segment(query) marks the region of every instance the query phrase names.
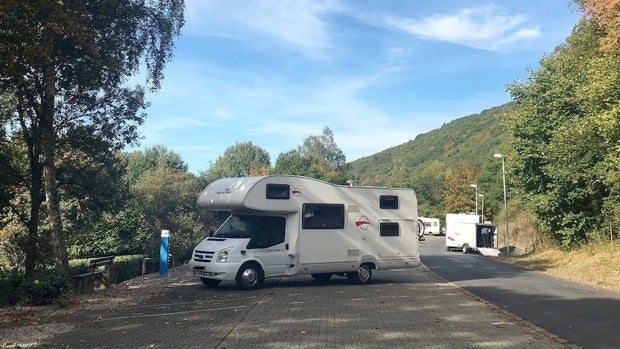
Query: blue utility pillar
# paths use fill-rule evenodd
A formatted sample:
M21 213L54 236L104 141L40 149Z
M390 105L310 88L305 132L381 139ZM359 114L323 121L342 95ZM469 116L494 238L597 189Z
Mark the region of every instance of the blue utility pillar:
M168 273L168 264L169 244L169 240L170 230L161 230L160 257L160 276L166 277Z

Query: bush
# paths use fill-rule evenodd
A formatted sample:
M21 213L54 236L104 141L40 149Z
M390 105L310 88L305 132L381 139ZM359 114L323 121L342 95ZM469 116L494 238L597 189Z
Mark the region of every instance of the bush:
M37 271L33 277L25 278L22 284L22 286L24 293L24 302L35 305L43 305L55 303L62 295L70 290L72 285L70 277L55 270L49 269Z
M86 273L90 271L89 259L73 259L69 261L68 275L75 275L82 274Z
M123 281L131 279L142 275L142 266L144 255L128 255L126 256L117 256L114 261L110 268L110 281L115 284L119 283Z
M0 268L0 290L3 290L0 293L0 306L15 306L20 300L20 293L22 282L22 275L15 271L10 271Z

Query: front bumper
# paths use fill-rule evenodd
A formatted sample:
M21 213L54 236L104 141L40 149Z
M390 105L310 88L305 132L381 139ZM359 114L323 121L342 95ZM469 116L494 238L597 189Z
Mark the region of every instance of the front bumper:
M229 262L225 263L209 262L210 263L197 262L192 259L190 262L190 269L193 276L204 278L215 279L225 281L234 281L236 277L237 272L240 266L240 263Z

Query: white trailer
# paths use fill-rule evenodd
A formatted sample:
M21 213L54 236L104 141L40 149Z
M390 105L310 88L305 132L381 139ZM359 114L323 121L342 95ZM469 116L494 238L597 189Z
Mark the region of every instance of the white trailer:
M261 176L259 177L225 178L212 182L200 194L196 204L209 210L228 211L231 215L212 236L206 238L195 247L190 264L193 275L199 277L206 286L213 287L224 281L235 281L240 288L247 289L259 287L264 278L270 277L309 274L317 280L327 280L334 274L345 276L353 283L364 284L370 282L373 269L413 268L420 265L417 237L417 201L413 189L341 186L301 176Z
M480 223L480 216L471 214L460 214L450 213L446 215L446 249L449 251L453 249L458 249L465 253L476 251L486 255L497 255L499 251L496 247L497 241L496 237L497 229L496 225L485 223ZM492 246L486 247L483 241L484 238L482 232L483 228L489 228L489 239Z
M419 217L419 219L424 225L424 233L428 235L440 235L440 222L439 218L438 218Z

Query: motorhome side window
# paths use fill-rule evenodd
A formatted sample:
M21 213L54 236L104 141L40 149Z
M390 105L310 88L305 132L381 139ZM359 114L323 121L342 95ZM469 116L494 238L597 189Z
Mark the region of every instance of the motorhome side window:
M398 200L398 196L394 195L380 195L379 200L381 209L398 209L399 207Z
M393 223L389 222L391 223L380 223L380 236L399 236L399 224L397 223Z
M286 221L284 217L269 216L260 217L256 230L247 246L248 249L266 248L285 242L285 231Z
M266 184L266 199L286 200L290 199L290 186L287 184Z
M344 205L340 204L303 204L302 215L303 213L302 229L344 229Z

